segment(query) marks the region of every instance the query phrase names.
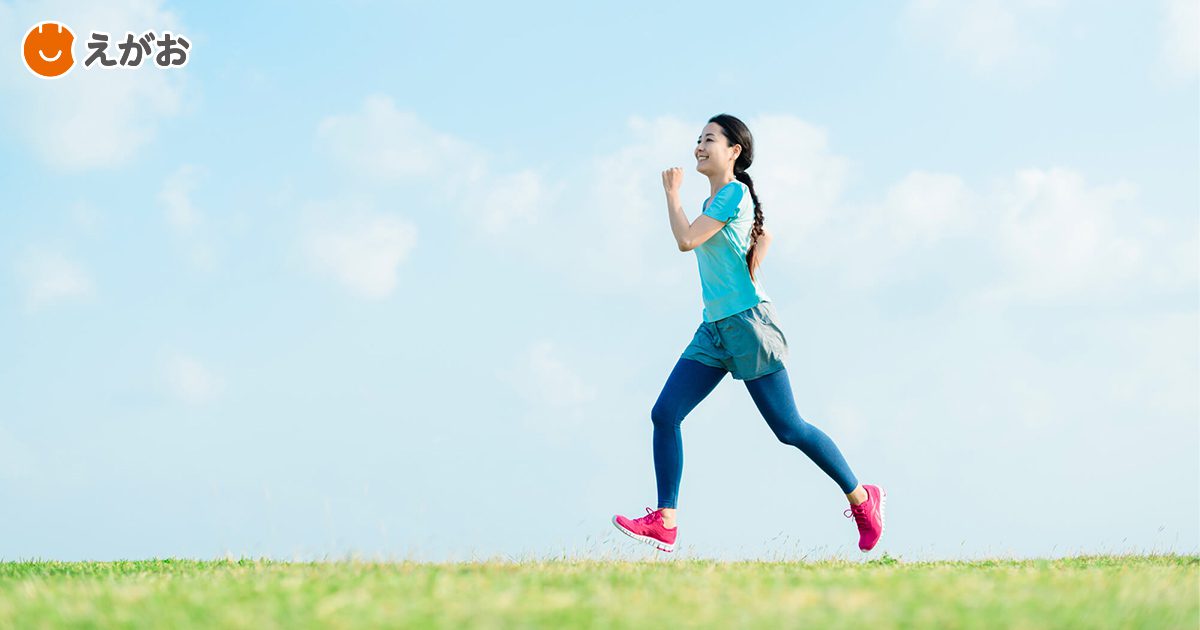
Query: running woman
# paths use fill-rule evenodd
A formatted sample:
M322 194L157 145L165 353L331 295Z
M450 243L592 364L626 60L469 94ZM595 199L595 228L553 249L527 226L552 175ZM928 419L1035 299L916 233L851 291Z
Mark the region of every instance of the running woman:
M844 516L854 518L860 535L858 546L865 553L875 547L883 531L885 491L876 485L860 485L835 443L823 432L798 414L784 362L788 352L786 338L777 324L774 306L755 275L771 241L748 168L753 160L753 137L744 123L732 115L720 114L711 118L701 132L695 152L696 170L710 179L711 193L695 222L689 223L678 195L684 171L676 166L662 172L671 227L680 251L696 251L704 305L701 324L675 365L651 411L658 508L634 520L618 514L611 520L621 532L666 552L674 551L677 535L677 498L682 472L681 421L705 398L728 373L744 383L757 407L780 442L797 447L836 482L851 504Z

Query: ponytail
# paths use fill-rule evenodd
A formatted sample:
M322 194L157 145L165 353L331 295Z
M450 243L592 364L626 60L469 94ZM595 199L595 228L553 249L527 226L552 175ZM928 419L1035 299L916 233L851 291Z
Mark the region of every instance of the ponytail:
M746 254L746 258L747 268L749 269L752 281L755 279L754 273L755 269L751 268L754 253L758 237L762 234L763 230L764 217L760 203L755 192L752 179L744 169L739 169L736 164L734 174L736 179L746 184L749 189L754 205L755 218L750 234L750 245Z

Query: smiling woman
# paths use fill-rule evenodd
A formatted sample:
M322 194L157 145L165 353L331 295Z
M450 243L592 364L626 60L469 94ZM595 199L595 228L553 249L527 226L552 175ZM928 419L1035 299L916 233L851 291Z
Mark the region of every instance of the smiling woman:
M875 547L883 531L883 506L886 494L878 485L861 486L836 445L823 431L808 423L798 414L786 369L787 343L769 297L754 273L762 259L770 235L765 235L763 210L747 170L753 161L753 138L743 121L722 113L710 119L696 141L696 170L708 177L711 190L695 222L689 222L678 199L684 170L676 166L662 172L671 226L680 251L696 251L704 306L701 324L682 353L652 409L653 445L659 509L635 519L615 514L612 522L621 532L664 551L673 551L676 543L676 505L682 470L681 421L713 390L727 372L744 382L753 400L779 441L800 449L840 486L851 506L846 515L853 516L859 531L859 548L865 552Z

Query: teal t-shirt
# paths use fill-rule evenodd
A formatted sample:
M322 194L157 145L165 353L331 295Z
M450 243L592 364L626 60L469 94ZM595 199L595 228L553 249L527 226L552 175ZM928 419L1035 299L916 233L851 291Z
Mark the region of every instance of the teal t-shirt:
M703 213L719 221L727 222L723 228L695 249L701 282L704 307L703 320L707 322L715 321L755 306L762 301L771 301L758 281L751 281L746 255L750 242L750 234L754 221L754 205L748 186L742 182L734 180L717 191L710 204L702 208Z

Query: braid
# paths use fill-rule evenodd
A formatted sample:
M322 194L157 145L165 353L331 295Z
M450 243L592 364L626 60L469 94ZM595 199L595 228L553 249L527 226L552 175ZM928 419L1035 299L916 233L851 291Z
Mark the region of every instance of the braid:
M749 188L754 205L755 217L753 226L750 232L750 245L747 251L746 258L747 267L750 272L751 279L754 280L754 270L751 266L758 237L762 234L763 230L764 217L759 200L755 192L752 179L746 171L742 168L736 168L736 164L734 174L736 179L746 184Z

